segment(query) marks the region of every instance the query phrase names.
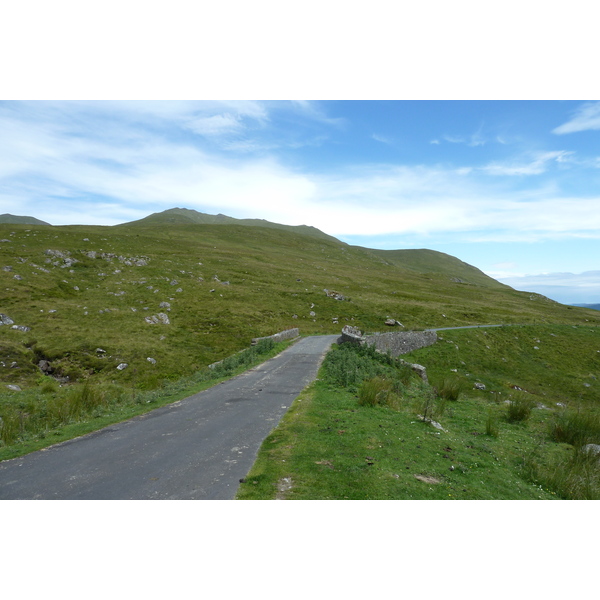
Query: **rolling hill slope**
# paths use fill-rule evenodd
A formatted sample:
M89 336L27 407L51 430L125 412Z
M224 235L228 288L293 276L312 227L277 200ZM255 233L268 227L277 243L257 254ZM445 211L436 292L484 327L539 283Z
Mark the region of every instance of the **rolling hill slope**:
M3 291L0 313L11 321L0 327L0 375L7 384L34 386L42 374L38 366L40 359L50 362L55 376L69 377L69 381L106 380L121 385L148 388L191 373L248 346L252 338L299 326L302 334L338 333L346 323L367 331L382 331L387 316L399 320L408 329L489 323L557 322L574 324L600 321L599 312L564 306L537 295L516 291L493 280L454 258L428 252L388 253L349 246L338 241L280 228L231 224L157 224L137 223L112 227L68 226L57 228L16 224L0 226L0 239L10 240L0 245L0 281ZM325 290L334 291L346 298L340 301L327 296ZM118 370L120 363L129 367Z

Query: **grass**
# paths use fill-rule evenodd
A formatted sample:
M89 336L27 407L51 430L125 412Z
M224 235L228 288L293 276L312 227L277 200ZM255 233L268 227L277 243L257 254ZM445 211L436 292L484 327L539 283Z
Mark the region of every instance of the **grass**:
M304 392L262 446L256 462L238 492L238 499L505 499L600 499L600 470L598 458L580 450L583 443L600 443L598 413L599 390L588 368L595 364L599 338L598 330L542 325L487 332L472 330L445 332L451 339L404 356L427 366L431 381L443 381L444 373L452 374L448 381L460 383L460 396L452 401L442 385L430 386L415 378L394 390L394 359L350 346L333 349L324 363L318 380ZM541 366L538 352L518 352L523 342L533 338L547 341ZM349 375L344 379L338 375L338 364L350 365L365 377L362 385ZM580 366L574 373L560 367L567 347L573 353L572 362ZM558 387L550 389L539 376L550 372ZM482 351L481 346L495 348L495 357ZM475 389L476 380L485 381L486 390ZM279 484L285 479L291 481L284 492ZM556 405L577 404L577 410ZM458 363L461 372L451 373ZM525 387L517 391L515 381ZM346 354L355 353L354 362Z
M167 382L159 389L148 391L125 390L116 384L92 384L88 381L61 388L51 378L44 378L44 382L37 389L13 394L12 402L0 402L0 460L13 458L40 448L85 434L110 424L122 421L196 393L265 361L289 346L289 341L275 343L268 338L253 346L224 360L213 368L207 368L176 382Z
M153 407L177 390L205 384L193 379L211 364L224 361L220 371L230 358L249 346L251 339L298 326L303 335L337 333L347 323L366 331L381 331L388 316L398 319L408 329L490 323L520 323L523 327L444 333L444 341L411 356L411 360L427 366L432 381L442 381L456 368L455 379L476 398L484 397L471 389L476 378L487 386L486 397L506 398L515 384L545 402L544 393L553 394L553 402L589 404L598 394L597 374L600 359L597 329L600 312L564 306L534 294L511 290L455 258L430 251L375 251L296 231L235 224L167 224L158 222L110 227L0 224L0 260L1 312L26 330L0 325L0 407L5 442L1 452L48 443L47 436L60 437L55 430L79 431ZM387 378L402 382L402 398L419 393L415 383L407 385L408 375L388 361L362 361L349 354L337 368L336 383L356 395L364 379ZM437 413L444 407L436 394L422 397L420 411ZM170 323L149 323L159 312L167 316ZM325 289L343 294L343 302L326 296ZM40 360L50 364L50 377L39 369ZM446 402L446 413L463 400ZM6 385L19 385L21 392L10 391ZM379 403L373 410L393 410ZM519 368L524 360L529 370Z

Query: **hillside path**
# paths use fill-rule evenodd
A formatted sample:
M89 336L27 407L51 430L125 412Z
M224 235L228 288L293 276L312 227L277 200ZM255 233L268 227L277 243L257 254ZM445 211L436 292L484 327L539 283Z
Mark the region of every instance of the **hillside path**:
M16 459L0 462L0 499L233 499L241 479L247 474L264 439L277 424L300 392L314 380L323 357L338 336L328 335L303 338L272 359L230 380L187 398L132 419Z

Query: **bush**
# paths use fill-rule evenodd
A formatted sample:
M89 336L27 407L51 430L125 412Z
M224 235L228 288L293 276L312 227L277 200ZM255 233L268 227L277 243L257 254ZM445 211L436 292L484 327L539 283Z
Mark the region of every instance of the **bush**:
M600 416L594 413L579 411L564 411L558 415L550 427L550 435L553 440L557 442L561 442L570 444L578 448L589 443L600 443Z
M526 421L530 416L536 402L525 393L521 393L519 394L513 394L510 399L507 410L507 419L510 423Z
M457 401L462 393L462 386L460 381L455 378L445 378L436 385L434 387L436 393L441 399L452 401Z
M385 405L392 407L397 407L400 399L394 389L394 382L380 377L376 377L372 379L364 381L361 386L359 392L359 397L358 401L360 405L367 406Z
M499 427L498 420L495 414L490 410L488 413L486 421L486 434L493 437L499 437Z

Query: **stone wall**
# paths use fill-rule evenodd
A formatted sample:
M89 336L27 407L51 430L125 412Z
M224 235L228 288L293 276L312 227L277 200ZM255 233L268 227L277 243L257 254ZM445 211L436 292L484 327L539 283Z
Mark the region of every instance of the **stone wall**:
M299 328L294 328L287 330L268 336L256 338L253 338L251 344L256 345L260 340L265 339L272 339L276 342L278 342L289 339L292 339L299 336Z
M365 343L369 345L374 345L377 350L385 353L389 352L394 357L411 352L418 349L432 345L438 340L436 331L409 331L407 332L395 332L379 333L365 336Z

